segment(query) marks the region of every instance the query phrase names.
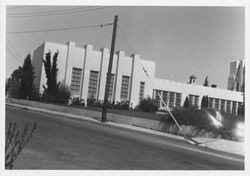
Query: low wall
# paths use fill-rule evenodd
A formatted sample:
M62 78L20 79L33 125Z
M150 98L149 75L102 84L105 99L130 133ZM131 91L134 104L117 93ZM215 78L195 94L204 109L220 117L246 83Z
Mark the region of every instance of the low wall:
M29 101L16 99L7 99L6 101L7 103L11 103L29 106L32 107L40 108L49 110L62 112L72 114L79 115L87 117L91 117L95 119L100 120L101 118L102 112L98 111L76 108L68 106L56 105L33 101ZM162 127L163 123L158 120L146 119L129 116L118 114L111 113L107 113L107 120L110 121L118 123L122 123L137 126L155 130L162 131Z
M112 122L119 123L127 124L154 130L165 132L178 135L183 135L193 137L199 136L200 137L219 138L221 137L217 134L203 130L199 129L199 131L196 127L184 125L181 125L182 131L174 124L167 124L166 122L162 122L158 119L154 120L153 119L141 118L131 116L121 115L122 114L107 113L107 120ZM33 107L45 109L49 110L62 112L65 113L77 115L94 118L94 119L101 120L102 111L97 111L85 109L76 108L68 106L51 104L44 103L40 102L30 101L15 99L7 99L6 101L7 103L11 103L23 105Z

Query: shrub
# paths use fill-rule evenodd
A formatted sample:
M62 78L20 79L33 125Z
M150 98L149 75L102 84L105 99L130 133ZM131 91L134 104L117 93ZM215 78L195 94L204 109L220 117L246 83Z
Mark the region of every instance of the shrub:
M6 92L8 96L8 97L13 98L18 98L19 96L20 82L16 80L13 80L9 78L7 82L6 88L7 92Z
M40 99L41 101L54 103L63 104L68 104L70 99L70 91L68 87L69 86L65 86L61 84L60 85L60 81L57 86L56 94L54 95L50 95L46 93L48 92L44 91Z
M107 108L111 109L115 109L116 108L115 101L113 100L109 100L108 103ZM101 108L102 106L104 104L101 104Z
M32 129L29 131L27 122L23 130L21 131L18 130L17 127L16 123L9 123L9 125L7 131L5 145L5 168L7 169L11 169L13 168L13 164L16 159L30 139L32 137L33 133L37 127L36 128L36 123L34 123ZM28 131L29 133L28 135Z
M85 106L85 100L79 97L75 97L71 99L71 105L81 106Z
M42 102L55 102L55 97L50 95L47 95L43 93L40 99Z
M181 125L186 125L196 127L197 130L205 130L209 132L209 131L219 135L223 138L225 139L236 140L241 140L235 133L236 125L240 122L244 122L244 117L242 116L230 114L220 114L222 115L222 119L216 116L216 111L219 112L216 110L211 108L198 110L193 108L183 108L181 109L174 109L173 114L177 122ZM219 128L216 127L208 116L208 113L214 117L216 119L221 122L222 126ZM162 122L166 122L166 124L175 124L174 120L173 119L168 117L161 120Z
M205 129L210 130L214 129L212 125L211 124L210 120L207 116L207 114L206 110L200 109L202 110L198 110L193 108L182 108L184 109L179 109L175 111L173 111L173 114L179 124L195 126L201 129ZM170 118L169 117L169 122L172 123L174 123L174 121Z
M39 101L41 98L41 96L39 92L39 89L38 89L33 86L32 90L30 94L29 100Z
M129 101L120 101L122 102L117 102L115 105L115 109L125 110L129 110Z
M245 114L245 105L244 104L242 105L238 108L238 114L242 116L246 115Z
M90 107L97 107L98 106L98 102L97 99L92 96L93 97L87 98L87 106Z
M156 100L154 100L149 97L147 99L143 99L141 102L140 100L139 109L145 112L148 112L153 113L157 112L159 107L158 106L156 102L154 101Z
M61 104L68 104L68 103L70 99L70 91L68 87L61 84L60 84L57 91L55 102Z
M114 100L109 100L107 106L107 108L112 109L128 110L129 110L129 101L124 101L118 102L117 100L116 104ZM103 102L104 104L103 100L101 101L102 100L98 100L92 96L92 97L87 99L87 107L88 107L102 108L103 106Z

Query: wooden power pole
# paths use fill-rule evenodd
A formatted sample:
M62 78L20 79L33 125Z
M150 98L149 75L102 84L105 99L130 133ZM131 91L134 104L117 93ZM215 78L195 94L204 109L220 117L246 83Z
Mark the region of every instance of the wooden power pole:
M115 47L116 32L117 28L118 19L118 15L117 14L114 18L113 29L112 39L111 46L110 56L109 61L107 77L106 82L105 92L103 108L102 112L102 116L101 121L103 122L107 121L106 117L108 101L109 89L111 74L112 68L113 58Z

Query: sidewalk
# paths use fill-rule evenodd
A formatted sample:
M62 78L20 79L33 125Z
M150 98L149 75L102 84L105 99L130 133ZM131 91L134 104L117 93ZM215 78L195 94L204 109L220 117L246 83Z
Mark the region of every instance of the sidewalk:
M187 141L195 145L208 148L211 149L228 153L244 156L244 142L237 142L220 139L203 138L199 137L192 138L191 140L184 139L184 137L167 133L162 132L149 129L130 125L120 123L106 122L107 125L115 126L119 127L138 131L151 134L158 135L164 137L175 138L173 139L183 140ZM95 123L100 123L100 121L90 117L86 117L78 115L66 113L39 108L27 106L11 103L6 103L6 105L18 107L36 111L43 112L56 115L60 115L66 117L77 119L85 120L87 121L91 121Z

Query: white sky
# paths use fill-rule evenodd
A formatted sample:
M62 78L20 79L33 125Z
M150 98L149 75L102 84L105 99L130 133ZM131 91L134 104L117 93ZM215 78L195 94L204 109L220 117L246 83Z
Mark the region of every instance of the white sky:
M97 51L103 47L110 48L112 28L113 27L70 30L64 31L35 33L15 34L7 34L10 32L35 30L98 24L113 22L114 15L119 15L118 25L119 24L116 43L116 50L124 50L127 56L134 52L140 55L142 59L151 60L156 62L156 78L169 79L182 82L187 82L191 74L197 75L197 83L202 85L207 75L210 84L216 84L221 88L227 88L227 81L229 73L229 66L230 62L238 59L244 59L245 37L244 32L245 28L244 7L169 7L165 6L157 7L120 6L76 13L70 13L57 15L37 16L38 12L43 12L76 8L80 6L25 6L13 7L9 6L6 11L7 16L6 23L7 41L13 46L15 51L6 50L6 77L9 77L13 70L23 63L25 56L33 51L45 41L55 42L64 44L68 41L75 41L81 48L85 43L92 44ZM33 13L27 17L19 17L24 13ZM18 56L15 58L11 52L16 52Z

